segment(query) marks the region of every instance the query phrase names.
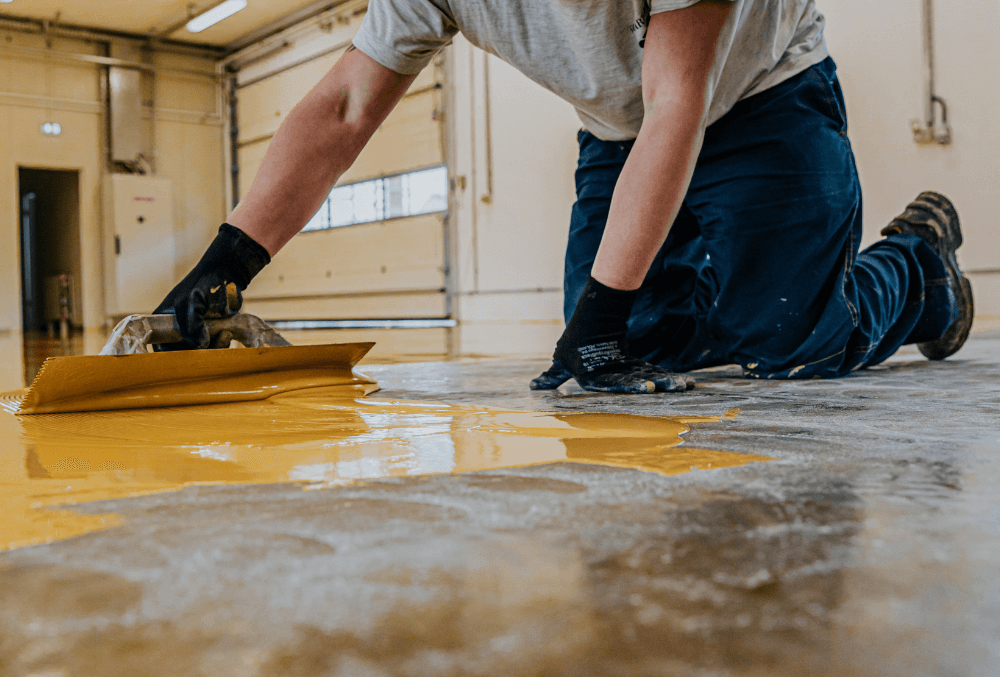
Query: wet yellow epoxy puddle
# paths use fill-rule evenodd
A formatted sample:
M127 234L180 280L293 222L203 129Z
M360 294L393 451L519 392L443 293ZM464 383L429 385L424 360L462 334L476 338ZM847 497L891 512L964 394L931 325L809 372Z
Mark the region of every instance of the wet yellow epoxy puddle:
M22 391L0 395L0 512L0 550L64 539L120 524L116 514L88 515L58 508L87 502L169 492L196 485L304 482L307 489L380 478L462 472L561 462L597 464L674 475L694 470L738 466L770 457L677 447L693 422L718 422L720 417L659 418L597 413L526 413L444 403L394 401L364 398L373 386L353 385L307 389L284 393L261 401L151 409L29 416L14 416Z

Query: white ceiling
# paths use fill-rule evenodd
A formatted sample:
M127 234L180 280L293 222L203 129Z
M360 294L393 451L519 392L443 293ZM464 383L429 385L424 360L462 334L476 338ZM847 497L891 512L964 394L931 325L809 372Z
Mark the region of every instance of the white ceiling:
M15 0L8 4L0 4L0 17L18 17L45 20L55 20L58 12L58 22L69 25L145 35L156 32L186 19L189 5L194 3L195 11L215 5L219 0L112 0ZM198 34L192 34L182 27L170 35L169 39L194 43L224 46L257 29L294 12L302 7L315 4L315 0L249 0L245 9Z

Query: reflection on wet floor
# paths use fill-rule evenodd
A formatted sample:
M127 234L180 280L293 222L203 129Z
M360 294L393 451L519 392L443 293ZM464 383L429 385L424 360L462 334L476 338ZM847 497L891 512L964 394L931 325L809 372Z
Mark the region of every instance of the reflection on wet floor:
M81 515L51 507L173 491L192 485L302 482L308 488L348 484L369 479L460 472L561 462L589 463L673 475L700 469L729 467L769 459L763 456L678 447L691 422L718 422L720 417L659 418L595 413L542 414L496 410L468 405L366 399L364 385L296 390L261 401L154 409L27 416L14 416L23 391L0 395L0 438L6 441L0 453L0 504L6 517L0 536L0 550L66 538L117 524L116 515Z
M997 675L1000 607L995 582L1000 553L997 500L1000 343L971 340L960 358L935 364L912 356L838 381L748 382L731 370L699 375L699 388L681 398L611 398L570 389L541 396L524 387L543 365L518 361L364 367L396 398L361 397L361 391L302 391L249 404L22 418L0 411L0 529L6 546L94 533L47 546L0 551L0 674L81 677L117 673L158 676L198 674L268 677L331 675L706 675L758 677ZM659 475L747 462L750 453L781 457L783 461L661 479ZM743 409L735 420L659 417L666 412L720 413L733 406ZM464 469L551 462L547 465L471 474ZM3 381L0 390L22 386L19 342L14 380ZM596 415L595 409L652 414L646 417ZM685 445L740 451L745 455L689 449ZM649 473L614 471L600 465L641 468ZM558 407L559 413L510 410ZM440 398L464 405L415 402ZM368 481L385 475L406 481Z
M50 357L65 356L75 356L84 354L84 338L82 333L77 332L66 338L50 338L43 332L32 332L24 335L23 348L24 383L30 384L37 374L45 360Z

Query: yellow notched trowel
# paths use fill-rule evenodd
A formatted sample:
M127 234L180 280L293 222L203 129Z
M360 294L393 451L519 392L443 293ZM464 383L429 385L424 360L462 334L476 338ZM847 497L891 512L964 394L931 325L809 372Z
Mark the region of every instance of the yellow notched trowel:
M246 347L239 349L222 349L149 353L147 345L178 342L181 338L173 315L131 315L118 324L100 356L54 357L46 360L20 405L17 414L42 414L143 408L258 400L286 391L314 387L349 385L363 385L368 393L378 388L373 381L353 373L352 368L374 346L374 342L307 346L293 346L259 318L245 314L236 314L228 318L206 321L213 348L227 348L233 340Z

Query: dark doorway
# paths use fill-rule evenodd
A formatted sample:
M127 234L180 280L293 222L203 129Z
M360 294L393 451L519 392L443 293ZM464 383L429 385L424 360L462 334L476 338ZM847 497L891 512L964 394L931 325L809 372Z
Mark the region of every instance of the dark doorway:
M69 327L82 325L80 294L80 224L79 175L77 171L19 168L19 202L21 213L22 320L25 333L58 327L61 318L65 316Z

